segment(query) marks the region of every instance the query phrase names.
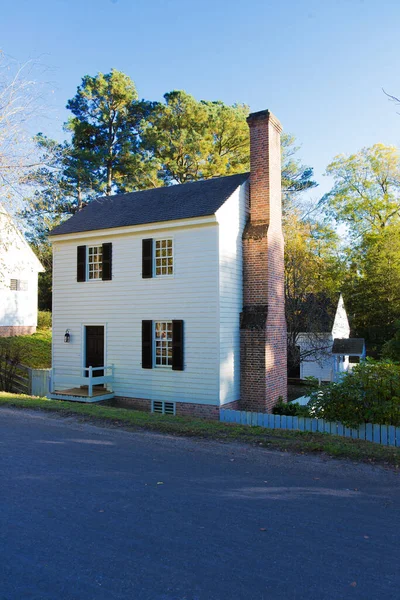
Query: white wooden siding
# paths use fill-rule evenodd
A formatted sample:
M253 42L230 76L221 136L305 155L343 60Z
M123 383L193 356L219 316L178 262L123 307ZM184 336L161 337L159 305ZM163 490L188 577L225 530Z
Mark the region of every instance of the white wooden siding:
M248 186L246 182L232 194L232 195L216 213L219 224L219 303L220 325L220 401L221 405L240 399L240 335L239 320L243 305L242 252L242 235L248 212Z
M36 327L37 323L38 292L37 287L38 272L44 270L23 236L19 231L4 208L0 206L0 326L23 326ZM27 291L14 291L10 289L10 279L19 279L27 282Z
M4 286L0 287L0 326L18 326L37 327L37 321L38 293L37 277L37 273L19 271L16 276L14 270L12 278L27 281L27 291L13 291L9 289L9 279L8 275Z
M71 373L79 373L84 361L83 337L85 325L104 325L106 329L106 363L115 365L115 393L120 396L158 400L213 404L219 402L219 317L218 284L218 226L216 222L205 226L166 229L162 232L151 230L121 234L108 231L103 235L82 237L69 241L58 241L54 237L53 314L53 367L66 368ZM176 371L166 368L141 369L141 323L143 319L160 320L182 319L184 323L184 371ZM77 246L88 243L94 245L112 241L112 280L77 283ZM174 239L174 276L142 280L142 239L166 237ZM62 342L67 327L72 335L69 345Z
M309 377L315 377L324 381L329 381L333 380L334 368L334 360L332 355L326 358L322 364L314 360L306 360L301 363L300 372L300 377L304 379L304 378Z
M325 381L329 381L332 379L334 366L333 361L333 357L331 353L333 343L333 339L332 335L328 333L324 334L319 334L318 339L318 343L315 335L311 336L311 340L307 334L303 333L298 336L297 344L300 346L301 352L305 352L310 349L315 351L317 346L323 348L323 350L319 355L314 352L314 354L302 361L300 367L300 377L303 378L312 376Z

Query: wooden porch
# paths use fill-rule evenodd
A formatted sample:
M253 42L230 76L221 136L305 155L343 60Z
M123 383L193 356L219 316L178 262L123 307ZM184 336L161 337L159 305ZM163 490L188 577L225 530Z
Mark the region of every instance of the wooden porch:
M115 396L112 386L114 378L114 367L112 366L91 367L83 368L81 374L74 375L61 368L52 370L50 390L48 397L52 399L88 403L93 403L111 399Z

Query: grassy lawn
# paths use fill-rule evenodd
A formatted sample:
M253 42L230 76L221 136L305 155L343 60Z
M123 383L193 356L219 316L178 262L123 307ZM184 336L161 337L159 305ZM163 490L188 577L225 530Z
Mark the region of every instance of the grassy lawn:
M9 338L0 338L0 347L10 344L21 351L21 358L20 362L25 365L32 368L51 368L51 348L52 334L51 329L44 329L42 330L38 330L35 334L23 336L17 336Z
M386 447L360 440L344 438L327 434L279 430L268 430L258 427L251 427L234 424L228 424L187 417L177 417L147 413L109 406L72 403L18 395L0 392L0 407L5 406L24 409L25 408L54 412L62 416L76 415L81 419L97 423L101 425L149 430L172 435L197 437L223 441L233 441L254 444L265 448L298 453L324 453L330 456L386 465L400 469L400 449Z

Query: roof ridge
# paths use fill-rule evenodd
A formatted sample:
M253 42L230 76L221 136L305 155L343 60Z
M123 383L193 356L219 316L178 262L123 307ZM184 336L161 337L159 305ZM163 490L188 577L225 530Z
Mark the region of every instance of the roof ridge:
M51 231L49 235L58 235L154 223L194 218L213 215L241 184L248 179L250 173L246 172L172 185L153 188L109 196L101 196L88 203L83 210L76 213Z

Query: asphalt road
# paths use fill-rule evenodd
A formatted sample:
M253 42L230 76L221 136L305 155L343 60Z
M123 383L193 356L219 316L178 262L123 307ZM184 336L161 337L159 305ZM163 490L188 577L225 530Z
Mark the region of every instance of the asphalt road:
M0 409L0 600L117 600L171 600L396 599L400 599L400 480L395 473L371 466L268 451L247 446L178 439L167 436L100 428L64 419L32 413Z

